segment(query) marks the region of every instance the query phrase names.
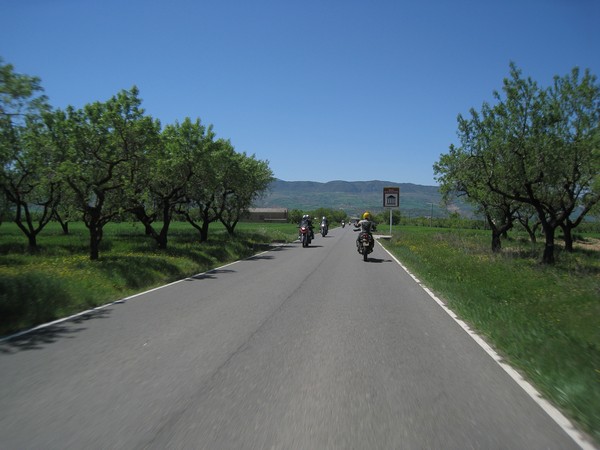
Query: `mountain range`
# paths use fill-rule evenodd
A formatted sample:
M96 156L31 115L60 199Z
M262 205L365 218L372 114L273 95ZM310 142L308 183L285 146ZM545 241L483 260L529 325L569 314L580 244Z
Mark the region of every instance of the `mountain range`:
M383 202L383 187L400 187L400 209L402 213L417 216L429 216L433 210L434 216L446 215L448 211L457 211L467 215L470 210L463 202L458 201L447 207L441 204L441 195L437 186L429 186L376 180L370 181L345 181L337 180L323 183L310 181L287 181L276 179L269 187L263 196L255 202L254 207L279 207L309 211L320 208L343 209L349 214L357 214L367 209L374 212L384 211Z

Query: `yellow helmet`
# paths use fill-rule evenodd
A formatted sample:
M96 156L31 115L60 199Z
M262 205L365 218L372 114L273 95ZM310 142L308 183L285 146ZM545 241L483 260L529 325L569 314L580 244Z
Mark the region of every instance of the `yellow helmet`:
M362 216L362 219L365 220L370 220L371 218L371 213L369 211L365 211Z

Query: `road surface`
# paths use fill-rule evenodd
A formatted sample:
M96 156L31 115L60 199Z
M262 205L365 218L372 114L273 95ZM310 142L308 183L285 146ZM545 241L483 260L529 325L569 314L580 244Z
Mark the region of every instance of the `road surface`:
M565 449L580 448L378 244L366 263L354 248L355 233L348 227L332 229L325 239L318 234L309 249L296 243L190 278L64 322L0 343L0 449L197 449Z

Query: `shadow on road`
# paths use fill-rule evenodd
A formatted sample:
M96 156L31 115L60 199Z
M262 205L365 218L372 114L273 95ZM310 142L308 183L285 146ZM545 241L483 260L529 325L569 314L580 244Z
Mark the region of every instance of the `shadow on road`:
M367 262L379 263L388 262L392 262L392 260L386 259L372 258L368 258L368 260Z
M265 255L258 255L247 258L245 261L262 260L270 260L274 259L274 257L273 255L269 255L263 254Z
M13 354L21 351L32 350L40 350L45 346L56 342L62 339L72 339L75 333L85 330L87 328L80 325L89 320L107 318L111 312L107 307L99 310L94 310L55 325L52 325L38 330L34 330L25 334L8 339L0 344L0 353L7 354Z
M186 281L198 280L209 279L217 279L216 275L227 273L232 273L236 272L234 270L224 269L216 269L200 274L199 274L186 278Z

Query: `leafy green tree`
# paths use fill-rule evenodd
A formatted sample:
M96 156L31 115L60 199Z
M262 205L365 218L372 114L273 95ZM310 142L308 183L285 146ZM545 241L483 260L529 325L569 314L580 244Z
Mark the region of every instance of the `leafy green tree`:
M177 122L172 125L167 125L161 133L159 143L149 146L145 155L145 166L139 173L137 180L137 188L132 194L129 209L145 227L146 233L155 239L159 248L163 249L167 248L168 238L168 231L176 210L186 199L186 193L191 179L194 173L195 161L202 158L202 154L207 141L212 141L212 130L203 126L198 119L192 123L191 118L185 118L181 124ZM161 224L159 229L155 228L156 221Z
M301 220L304 213L300 210L296 209L291 209L293 210L288 211L288 221L291 223L298 224Z
M598 150L600 146L600 88L595 77L587 70L582 75L576 67L569 75L554 78L554 84L547 93L553 119L551 144L559 150L561 162L555 175L560 209L565 218L559 223L565 237L565 247L568 252L573 250L572 230L582 223L584 218L600 200L600 190L597 185L600 172L600 155Z
M528 204L535 210L546 238L542 262L554 263L555 231L560 225L568 229L579 222L569 222L577 206L585 205L581 210L584 215L598 202L598 192L593 188L597 175L598 162L595 158L598 132L598 88L595 78L587 72L581 80L578 69L574 69L569 77L556 78L553 89L542 90L531 78L524 79L515 65L511 63L510 78L504 79L503 96L494 91L497 104L492 107L485 103L480 114L472 109L469 121L459 115L459 134L461 145L452 156L456 161L444 161L444 155L435 169L447 176L450 172L447 167L458 167L458 176L448 176L448 183L459 182L467 186L476 186L468 194L479 203L490 195L504 201ZM465 179L461 174L469 174Z
M230 162L222 179L221 196L219 208L219 218L230 235L234 235L234 230L241 217L246 213L255 200L263 194L274 179L273 174L266 161L257 160L255 155L249 156L244 153L232 153Z
M598 193L593 191L593 183L597 173L598 162L594 157L594 149L597 145L600 108L600 91L595 77L587 71L581 79L577 67L566 77L556 77L553 88L543 91L539 90L531 80L521 78L521 73L513 65L510 80L505 80L506 99L498 105L498 125L512 131L512 135L505 136L498 148L497 156L509 170L519 174L520 184L507 186L499 182L496 175L489 186L495 191L532 206L536 211L545 235L544 263L554 263L554 237L556 228L562 227L565 232L566 249L572 249L570 232L599 200ZM573 222L571 218L580 205L582 210Z
M217 195L220 185L219 175L223 166L223 161L229 150L221 141L214 141L214 136L211 132L205 139L202 149L193 162L192 172L185 195L185 201L180 204L175 212L179 214L199 232L201 243L208 240L209 225L219 219L217 207L218 202Z
M512 228L520 203L490 190L481 174L484 169L481 165L482 160L460 148L451 145L449 153L441 156L439 161L434 164L434 172L439 183L443 202L450 202L456 197L465 197L467 202L475 206L477 212L485 217L491 232L491 250L496 253L501 250L501 237ZM472 125L476 123L479 130L484 128L483 122L489 117L489 109L484 104L482 121L477 113L472 110L472 121L467 121L459 115L459 135L463 141L468 143L468 137ZM485 138L483 133L478 136L480 140Z
M376 222L380 224L385 224L389 225L390 221L390 212L389 210L385 210L381 212L381 213L377 215ZM400 224L401 215L400 211L396 209L392 209L392 225L396 225Z
M83 220L90 233L90 260L99 259L99 246L103 236L103 227L112 220L124 213L127 199L135 188L136 177L139 170L143 170L142 163L147 146L152 145L155 138L156 125L150 117L144 115L137 88L133 87L130 91L124 90L105 102L96 102L85 106L80 111L69 106L65 112L59 110L46 121L52 130L52 136L66 136L67 140L57 139L54 144L68 155L60 167L60 174L73 191L77 209L83 216Z
M53 210L59 199L60 183L53 175L54 166L51 152L49 152L45 141L38 138L37 130L42 126L41 119L42 114L49 109L39 78L15 73L12 65L6 64L0 58L0 187L4 198L14 209L14 221L27 237L30 250L37 250L37 236L51 219Z

